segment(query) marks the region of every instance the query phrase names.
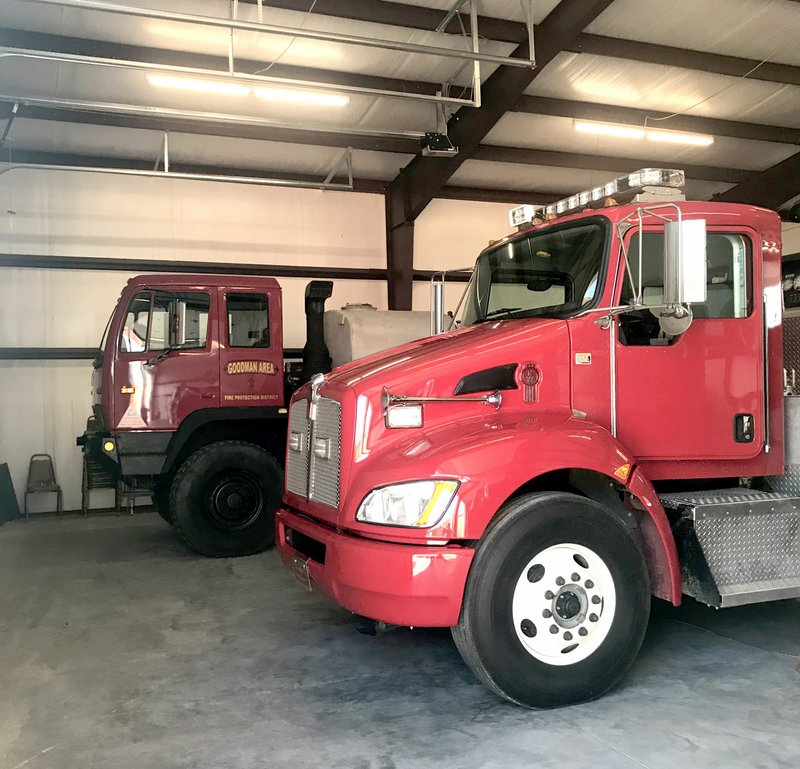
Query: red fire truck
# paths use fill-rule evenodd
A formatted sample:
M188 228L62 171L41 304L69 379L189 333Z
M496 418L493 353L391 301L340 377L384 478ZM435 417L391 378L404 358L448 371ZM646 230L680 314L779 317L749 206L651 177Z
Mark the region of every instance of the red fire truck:
M781 227L776 213L751 206L683 200L681 171L645 168L542 208L522 207L511 212L518 231L481 252L463 301L460 328L340 367L300 388L290 404L285 499L277 515L277 543L283 561L308 588L318 588L355 614L386 625L449 627L463 659L481 681L500 696L529 707L559 706L599 697L619 681L638 652L647 625L651 594L677 605L686 594L717 608L800 595L800 497L795 496L797 466L785 467L781 297Z
M178 274L137 276L128 282L108 323L94 367L92 382L93 410L84 435L78 438L88 461L132 485L150 491L161 516L173 524L188 547L207 556L236 556L260 552L274 542L274 512L280 501L282 486L281 464L286 438L287 402L290 391L313 374L331 369L322 329L324 304L332 291L331 281L311 281L304 292L308 335L301 367L285 366L282 333L281 289L276 279L250 276Z

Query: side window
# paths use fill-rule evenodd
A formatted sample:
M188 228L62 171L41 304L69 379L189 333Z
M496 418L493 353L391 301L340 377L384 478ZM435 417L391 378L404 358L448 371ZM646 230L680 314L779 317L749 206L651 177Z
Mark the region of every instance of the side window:
M744 236L735 234L709 233L707 239L707 299L705 303L692 305L692 311L695 318L746 318L752 310L751 263L749 242ZM663 256L664 238L663 233L644 233L642 237L642 301L647 306L656 306L663 303ZM640 233L635 233L630 241L629 254L633 284L637 287L639 278L639 245ZM626 277L621 295L622 303L631 302L634 294L630 280Z
M123 352L145 352L148 332L151 296L150 292L142 292L135 295L131 301L126 314L125 324L120 335L119 350Z
M193 349L206 347L210 299L208 294L196 292L171 292L155 291L138 293L130 303L120 341L120 350L128 352L161 351L172 349Z
M748 317L752 311L752 261L749 240L740 234L709 233L707 237L707 302L693 304L691 309L695 319L730 319ZM639 282L639 252L641 236L641 269L642 303L647 307L656 307L663 304L663 259L664 237L662 232L637 233L632 236L629 248L630 278L626 275L621 294L621 304L633 302L634 288ZM672 343L676 339L666 337L661 330L656 313L644 309L622 314L620 318L620 343L627 345L663 345Z
M257 347L266 348L270 346L269 308L268 295L253 293L228 293L227 301L228 343L230 347Z

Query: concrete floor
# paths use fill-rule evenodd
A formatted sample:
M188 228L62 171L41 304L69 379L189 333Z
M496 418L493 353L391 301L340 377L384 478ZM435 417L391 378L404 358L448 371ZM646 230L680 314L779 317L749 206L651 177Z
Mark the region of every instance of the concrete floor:
M275 553L235 560L206 560L185 552L169 527L153 513L128 517L41 519L9 523L0 529L0 765L4 769L209 768L236 767L386 769L444 767L561 767L769 769L800 766L800 602L794 601L717 612L692 604L677 611L658 605L642 653L621 687L597 702L556 711L530 712L500 701L473 680L454 649L448 631L400 630L373 639L356 634L348 614L317 594L304 593L283 570Z

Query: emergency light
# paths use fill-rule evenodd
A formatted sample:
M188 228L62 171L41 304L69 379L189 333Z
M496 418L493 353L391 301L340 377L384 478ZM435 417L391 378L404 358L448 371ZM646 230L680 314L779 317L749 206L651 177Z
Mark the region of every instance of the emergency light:
M544 221L578 211L619 195L631 196L651 186L677 188L685 185L685 175L683 171L674 169L645 168L617 178L597 187L572 195L547 206L535 206L527 204L516 207L509 211L509 220L512 227L522 228L528 226L537 220Z

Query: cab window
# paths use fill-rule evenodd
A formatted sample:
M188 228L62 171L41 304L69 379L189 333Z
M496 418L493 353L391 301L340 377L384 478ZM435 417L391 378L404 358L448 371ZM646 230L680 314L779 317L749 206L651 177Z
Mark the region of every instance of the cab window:
M125 324L121 333L119 347L120 351L133 353L149 351L162 351L172 349L196 349L206 347L210 298L208 294L197 292L155 292L139 292L133 298L127 310Z
M125 323L120 336L119 345L119 350L123 352L145 352L148 333L151 292L142 292L135 295L130 302L125 319Z
M240 347L251 347L266 348L270 347L269 300L267 295L256 293L229 293L227 299L228 345L233 348Z
M639 281L639 250L641 241L641 280L643 308L619 315L619 338L622 345L668 345L677 341L677 337L667 337L660 328L657 312L646 308L654 309L664 304L663 273L664 232L636 232L631 238L628 250L631 273L625 276L621 293L621 304L632 304ZM739 234L707 233L707 302L692 304L691 310L695 319L726 319L745 318L752 313L752 260L750 242L745 236Z

